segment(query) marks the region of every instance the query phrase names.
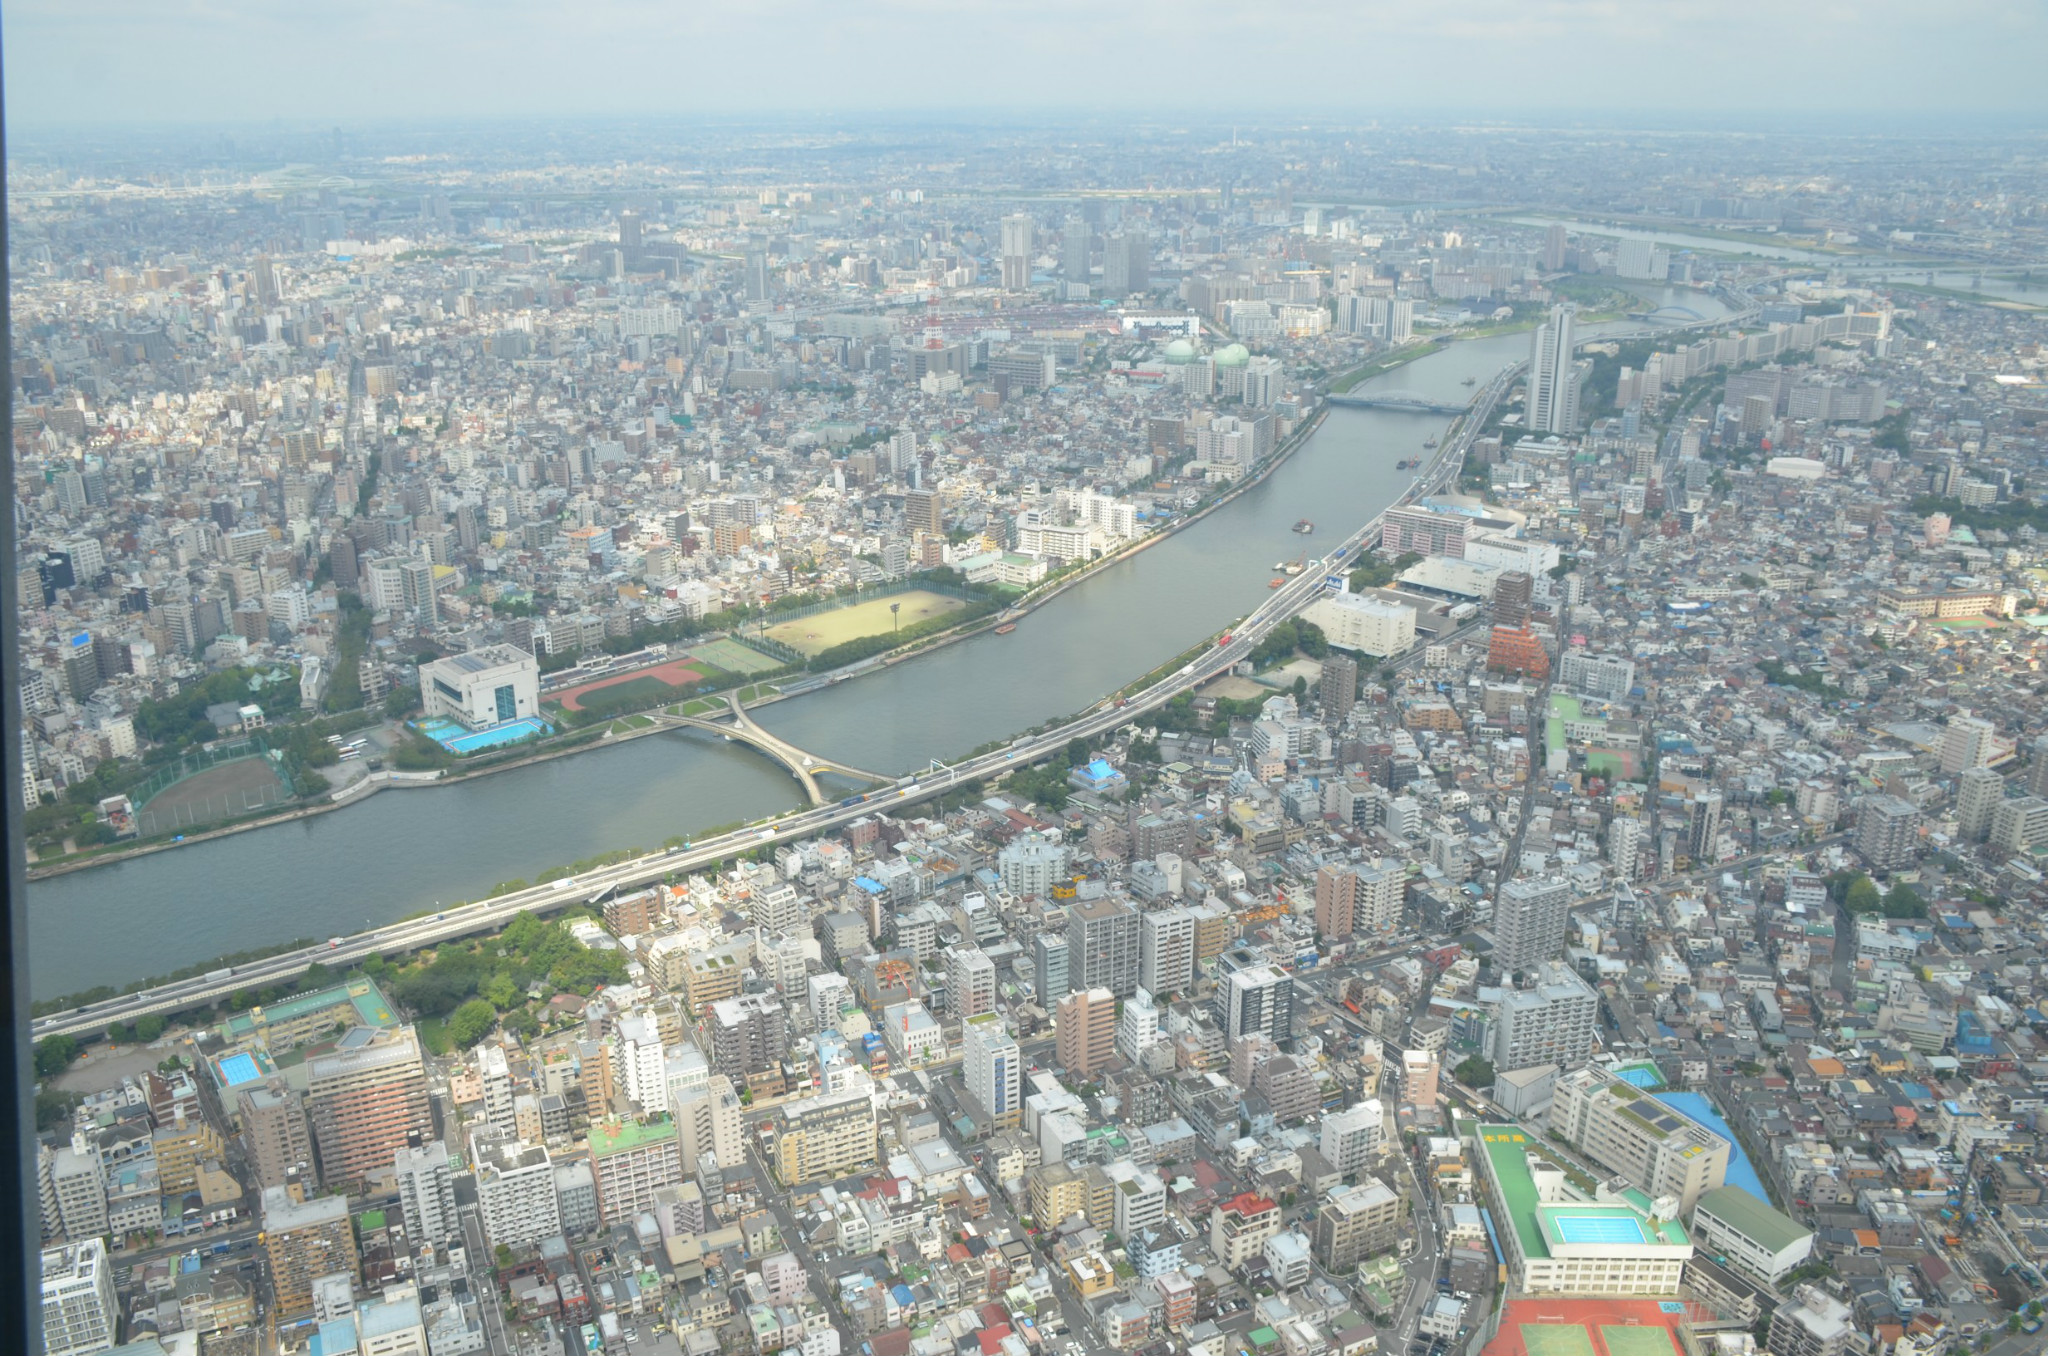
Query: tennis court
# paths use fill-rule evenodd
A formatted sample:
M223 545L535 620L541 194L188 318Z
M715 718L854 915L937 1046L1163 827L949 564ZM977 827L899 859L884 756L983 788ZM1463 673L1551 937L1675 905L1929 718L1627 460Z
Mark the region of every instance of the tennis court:
M785 666L782 661L772 658L730 638L721 638L691 647L689 658L698 659L724 670L749 676Z
M1553 1217L1553 1229L1559 1241L1569 1244L1644 1244L1648 1241L1638 1220L1628 1215L1595 1215L1561 1214Z

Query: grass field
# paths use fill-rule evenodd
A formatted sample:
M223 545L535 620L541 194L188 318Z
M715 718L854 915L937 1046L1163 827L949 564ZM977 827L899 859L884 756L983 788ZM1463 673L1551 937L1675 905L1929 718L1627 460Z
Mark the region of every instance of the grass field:
M941 617L967 607L963 601L923 590L911 590L769 627L765 635L811 656L842 643L891 631L892 625L906 628L915 623ZM900 612L892 617L891 605L900 605Z
M743 675L749 675L781 667L783 662L758 652L735 640L723 638L690 647L690 657L702 660L723 669Z

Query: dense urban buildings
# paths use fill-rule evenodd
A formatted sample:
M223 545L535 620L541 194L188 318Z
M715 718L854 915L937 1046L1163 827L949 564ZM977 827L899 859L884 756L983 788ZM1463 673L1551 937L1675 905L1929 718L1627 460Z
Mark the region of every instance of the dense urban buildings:
M8 751L62 960L119 988L128 918L183 916L170 868L196 862L212 887L191 934L281 943L313 916L366 921L299 951L210 963L169 927L138 974L198 964L148 995L48 996L35 1187L54 1350L126 1342L376 1352L1048 1350L1333 1351L1508 1344L1519 1306L1588 1303L1718 1356L2023 1347L2048 1244L2038 1152L2048 797L2039 185L2024 141L1383 126L1063 132L904 126L824 138L564 127L544 146L280 130L153 167L90 145L12 147L22 742ZM275 856L279 886L249 909L234 862Z

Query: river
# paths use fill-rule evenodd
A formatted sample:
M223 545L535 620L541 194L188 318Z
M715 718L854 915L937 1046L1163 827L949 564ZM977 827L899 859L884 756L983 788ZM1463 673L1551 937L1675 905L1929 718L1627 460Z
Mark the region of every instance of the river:
M49 997L141 979L232 952L299 937L350 934L613 848L656 848L667 838L800 805L799 788L775 763L709 735L666 733L450 786L380 791L358 806L31 883L29 893L33 996ZM1275 564L1338 539L1394 501L1413 475L1394 467L1445 426L1443 416L1336 407L1302 447L1261 484L1181 533L1088 579L1023 619L1011 636L985 634L866 676L760 709L760 723L803 748L877 771L912 771L1089 705L1259 605ZM1360 389L1403 389L1453 403L1470 397L1465 378L1482 381L1529 352L1525 333L1457 343L1377 378ZM1711 295L1680 289L1645 289L1646 301L1724 313ZM1318 525L1306 538L1290 530L1304 516Z

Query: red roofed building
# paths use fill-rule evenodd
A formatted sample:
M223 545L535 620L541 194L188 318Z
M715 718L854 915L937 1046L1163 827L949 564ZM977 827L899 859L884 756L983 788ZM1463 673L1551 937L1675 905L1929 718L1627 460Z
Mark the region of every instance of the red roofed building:
M1248 1191L1221 1204L1210 1217L1211 1246L1219 1260L1228 1268L1238 1268L1249 1258L1259 1254L1265 1241L1279 1232L1282 1222L1282 1210L1275 1201Z

